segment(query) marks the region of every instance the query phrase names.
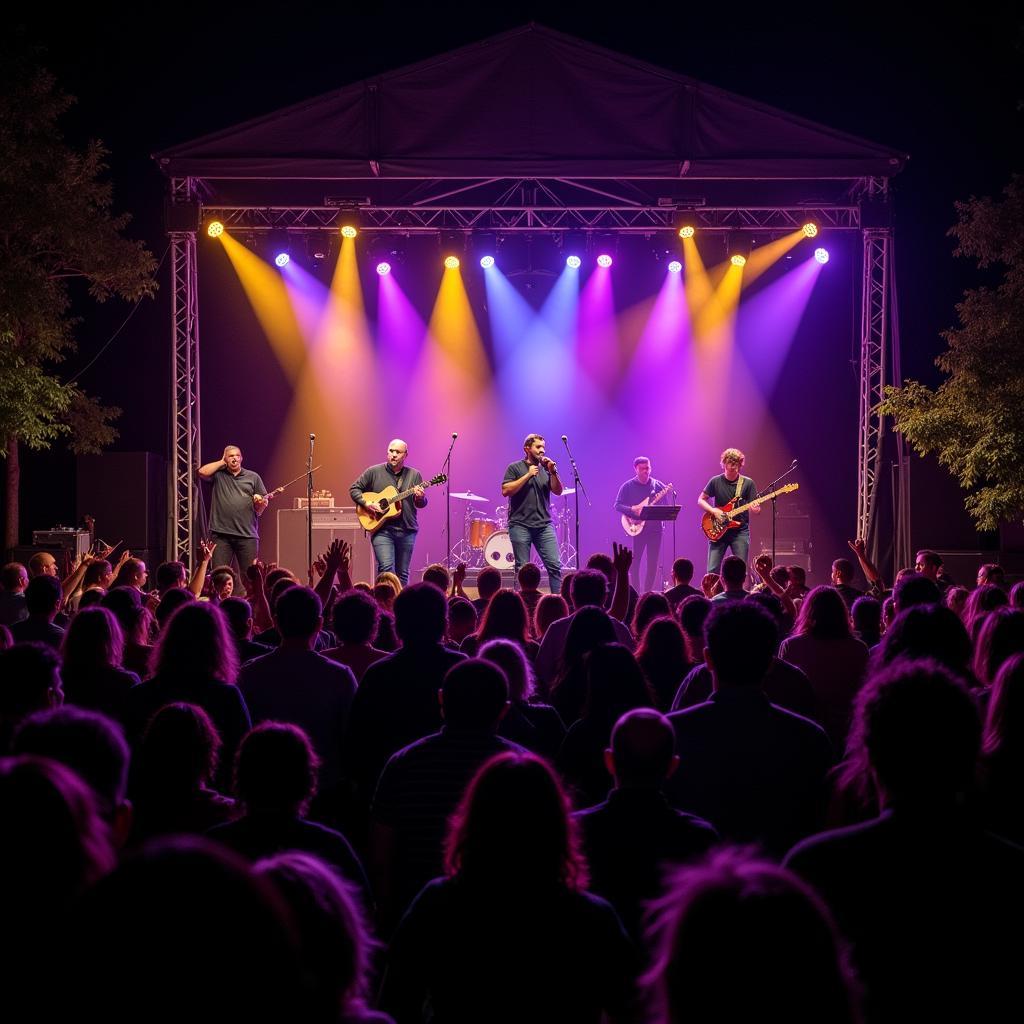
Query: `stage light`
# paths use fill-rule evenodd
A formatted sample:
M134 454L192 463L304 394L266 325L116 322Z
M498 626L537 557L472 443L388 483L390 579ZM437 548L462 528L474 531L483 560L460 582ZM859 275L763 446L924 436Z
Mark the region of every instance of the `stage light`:
M803 225L803 232L806 237L811 238L816 237L818 233L818 226L812 222L809 222Z
M580 257L576 255L569 255L566 260L566 265L572 269L578 269L581 265L582 261Z
M224 226L222 222L218 221L212 221L207 228L208 237L214 238L219 237L224 232Z
M488 269L494 266L495 260L493 256L488 255L480 258L480 266L485 269Z
M450 255L444 259L444 265L446 269L453 270L459 268L460 262L456 256Z
M345 238L355 238L358 233L357 228L351 225L344 225L341 229L341 235Z
M733 266L740 267L746 266L747 258L741 254L735 254L731 256L730 261Z
M825 264L828 262L830 257L827 249L820 247L815 250L814 256L818 263Z
M668 265L668 271L672 273L680 273L682 270L682 263L677 260L672 260Z
M280 268L285 267L290 261L290 255L286 252L281 252L276 255L275 260L275 264Z
M694 237L695 229L692 225L686 225L681 227L678 233L680 237L685 239Z
M385 261L380 261L376 267L376 272L381 276L387 275L392 269L390 264Z
M597 265L603 268L607 268L611 266L613 261L611 256L607 254L602 254L597 257Z

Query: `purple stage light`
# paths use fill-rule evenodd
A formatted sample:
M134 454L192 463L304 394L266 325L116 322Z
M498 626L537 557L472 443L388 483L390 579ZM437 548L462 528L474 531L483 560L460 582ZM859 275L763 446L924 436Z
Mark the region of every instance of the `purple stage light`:
M485 269L488 269L494 266L495 260L493 256L488 255L480 258L480 266Z
M567 266L572 269L578 269L581 265L581 258L575 255L571 255L567 257L566 262Z
M825 264L828 262L830 257L826 248L816 248L814 255L818 263Z
M384 276L390 273L391 269L391 265L385 261L379 262L376 267L376 271L380 276Z
M275 264L280 268L284 267L290 262L290 257L288 253L282 252L275 257Z
M611 256L607 254L602 254L597 257L597 265L603 268L607 268L611 266L613 261Z
M681 262L674 260L668 264L668 271L672 273L679 273L683 270Z

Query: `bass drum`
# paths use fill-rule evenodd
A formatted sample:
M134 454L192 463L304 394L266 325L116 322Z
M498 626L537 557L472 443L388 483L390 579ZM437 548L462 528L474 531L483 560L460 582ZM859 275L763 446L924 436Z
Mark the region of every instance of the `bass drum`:
M489 536L484 547L484 561L487 566L491 566L501 569L510 569L515 567L515 558L508 530L499 530Z

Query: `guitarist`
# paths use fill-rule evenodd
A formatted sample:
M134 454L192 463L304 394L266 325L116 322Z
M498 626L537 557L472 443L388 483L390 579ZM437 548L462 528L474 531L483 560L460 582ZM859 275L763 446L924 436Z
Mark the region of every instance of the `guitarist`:
M641 593L653 591L658 564L663 531L663 522L658 520L645 521L640 533L633 537L633 560L631 568L631 584ZM665 485L651 476L651 460L645 456L639 456L634 459L635 476L624 482L619 489L614 505L617 512L628 517L637 518L641 512L641 504L647 499L652 499ZM639 580L641 559L645 552L647 557L644 588L640 591Z
M414 492L413 502L402 501L400 514L390 520L372 534L371 541L377 565L377 573L392 572L398 576L403 586L407 585L418 526L417 510L425 507L427 502L420 472L405 465L408 452L408 443L396 438L389 443L386 462L368 467L350 487L350 495L354 502L373 513L374 509L363 500L363 492L379 493L393 485L398 492L412 488Z
M756 497L756 487L752 479L741 474L745 459L744 453L736 448L728 448L719 456L723 473L711 478L698 499L697 504L703 510L710 513L723 523L731 518L721 508L731 502L736 506L748 503ZM749 512L744 512L736 517L741 525L735 529L730 529L719 541L709 541L707 568L708 573L717 573L727 549L746 563L749 550ZM761 506L756 506L753 511L760 514Z

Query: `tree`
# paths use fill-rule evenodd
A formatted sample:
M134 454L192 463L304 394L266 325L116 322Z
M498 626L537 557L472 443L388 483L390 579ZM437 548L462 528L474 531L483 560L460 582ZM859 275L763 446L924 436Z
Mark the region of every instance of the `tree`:
M934 391L917 381L907 380L902 387L888 387L880 411L894 417L895 427L921 455L936 451L940 462L956 477L965 492L965 505L980 530L995 530L1001 521L1024 516L1024 260L1024 178L1014 176L999 200L972 197L956 204L958 220L949 233L959 241L955 254L974 259L981 270L1002 270L1002 278L995 287L983 286L967 291L956 309L961 326L942 333L948 347L935 362L946 378Z
M155 260L143 243L123 237L130 215L113 215L112 187L105 179L107 151L97 140L78 150L65 142L58 122L74 100L60 91L53 76L34 64L30 55L0 52L0 220L0 453L6 460L6 549L18 543L19 446L40 450L65 437L74 452L97 451L118 436L111 424L121 410L104 406L58 374L57 367L75 348L74 328L79 321L71 315L70 283L83 281L92 300L102 302L113 296L133 302L155 294Z

